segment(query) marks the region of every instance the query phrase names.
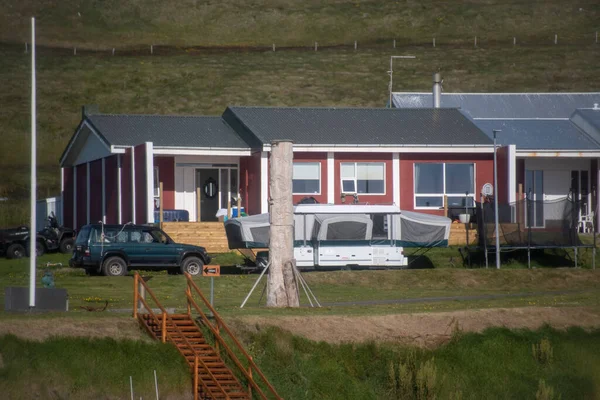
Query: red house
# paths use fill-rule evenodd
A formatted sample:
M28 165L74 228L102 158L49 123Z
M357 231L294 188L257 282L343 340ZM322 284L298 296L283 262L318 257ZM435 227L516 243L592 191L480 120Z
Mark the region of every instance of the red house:
M102 114L95 107L84 107L82 119L61 158L64 224L78 228L87 223L103 220L107 223L154 223L159 181L164 183L164 209L186 210L190 221L215 221L218 210L241 197L241 204L249 214L268 212L268 167L271 142L277 139L291 139L294 143L293 189L295 203L306 197L314 197L319 203L336 203L351 202L356 194L360 203L399 205L403 209L442 214L444 196L448 197L448 207L469 207L485 183L493 183L493 145L489 137L457 109L290 108L244 107L228 107L220 117ZM500 197L508 186L508 164L499 156Z

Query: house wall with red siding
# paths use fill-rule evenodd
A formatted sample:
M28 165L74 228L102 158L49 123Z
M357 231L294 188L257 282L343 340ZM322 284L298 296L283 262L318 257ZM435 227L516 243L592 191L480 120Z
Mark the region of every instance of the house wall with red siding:
M87 224L87 163L76 166L77 171L76 174L76 192L77 190L76 199L77 203L76 212L76 225L75 229L79 230L82 226Z
M303 194L293 195L293 202L296 204L305 197L314 197L319 203L326 204L327 202L328 175L327 164L327 153L313 153L293 152L293 162L319 162L320 166L320 194Z
M498 169L497 173L498 179L498 192L502 196L498 198L500 204L509 202L508 179L509 146L504 146L497 148L497 159ZM489 182L492 183L493 181Z
M385 194L381 195L373 195L359 194L359 203L382 204L392 204L394 187L393 177L392 154L390 153L335 153L334 166L334 204L343 204L341 198L341 163L346 162L385 162ZM350 198L346 197L345 203L349 205L353 200L351 195ZM325 197L325 203L327 202Z
M63 180L62 204L63 210L63 225L67 227L73 227L73 185L74 184L73 177L73 167L66 167L62 168Z
M121 155L121 222L125 223L133 221L132 214L132 193L131 186L132 188L131 173L131 149L126 149L125 153Z
M118 224L118 155L114 155L109 157L105 158L105 195L106 217L106 224Z
M154 157L154 166L159 168L159 181L163 183L163 209L175 209L175 161L174 157Z
M95 223L101 220L103 216L102 203L102 159L101 159L90 162L90 197L89 201L90 207L90 222Z
M240 181L244 180L243 193L242 192L243 205L249 215L261 213L261 153L257 152L248 157L241 157L240 161L244 163L245 167L245 173L241 170L240 177ZM263 179L267 179L266 175Z
M401 209L410 211L415 210L414 189L414 164L424 162L440 163L445 162L469 162L475 164L475 192L477 197L482 187L486 183L493 183L493 154L400 154L400 201ZM425 210L419 209L415 211L439 215L443 215L444 210Z
M135 220L137 224L147 223L147 205L148 207L147 195L146 148L146 144L144 143L134 147L134 153L135 193Z

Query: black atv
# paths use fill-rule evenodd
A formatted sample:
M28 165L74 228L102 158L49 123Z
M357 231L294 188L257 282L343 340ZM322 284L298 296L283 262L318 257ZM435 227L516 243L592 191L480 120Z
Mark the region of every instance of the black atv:
M20 258L26 255L27 251L25 246L28 244L29 236L29 228L25 226L19 226L21 227L0 230L0 253L4 253L7 258L12 259Z
M70 253L73 249L75 237L75 230L59 226L54 213L51 213L48 219L48 225L36 234L36 253L38 257L49 251L54 251L58 250L63 253ZM26 225L15 228L0 230L0 254L5 254L6 258L13 259L21 258L30 254L30 241L29 229Z
M42 230L38 231L38 242L41 241L43 246L42 253L48 251L54 251L58 250L62 253L71 253L73 250L76 234L74 230L70 228L59 226L57 219L53 211L48 217L48 225ZM37 252L39 253L39 248Z

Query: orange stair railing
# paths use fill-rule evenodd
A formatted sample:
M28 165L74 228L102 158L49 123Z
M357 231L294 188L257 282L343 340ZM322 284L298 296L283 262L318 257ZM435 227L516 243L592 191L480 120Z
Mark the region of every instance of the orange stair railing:
M156 326L161 326L161 336L160 340L165 344L168 340L176 345L177 350L187 361L187 356L184 352L185 349L194 353L193 373L194 395L194 399L198 400L198 386L202 385L205 393L211 393L206 383L203 379L199 379L199 366L210 376L212 382L219 390L225 398L229 398L227 394L210 370L203 361L196 353L192 345L185 336L184 332L180 330L172 318L161 304L143 279L135 271L134 276L134 298L133 317L138 320L155 339L159 339L153 331L149 327L143 319L142 314L138 312L138 305L141 303L152 320L156 323ZM145 292L150 295L156 306L162 312L162 318L158 318L146 301L145 297L139 295L139 291L140 285L144 288ZM168 329L167 320L170 322L170 327L175 330L184 342L186 346L178 346Z
M216 345L217 351L221 345L228 356L248 382L248 388L249 396L252 397L252 392L256 393L261 399L269 399L258 383L262 384L271 398L281 399L274 388L260 369L254 362L251 357L246 351L236 337L225 323L221 317L206 298L188 273L185 273L187 284L186 294L188 311L191 317L192 308L196 310L200 316L202 322L212 334ZM204 305L210 312L215 322L214 324L207 314L202 309L195 300L193 294L198 295ZM234 345L233 347L239 351L246 362L247 366L245 366L234 352L225 339L229 339Z

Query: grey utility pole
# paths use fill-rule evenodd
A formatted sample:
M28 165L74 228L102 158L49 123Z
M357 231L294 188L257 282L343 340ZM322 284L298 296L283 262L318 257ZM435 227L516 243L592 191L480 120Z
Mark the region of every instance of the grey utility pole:
M496 136L498 132L501 132L501 130L493 130L494 152L493 166L494 172L494 185L495 189L494 198L495 224L495 239L496 261L496 268L500 270L500 249L499 226L498 203L498 188L497 165L497 141Z

